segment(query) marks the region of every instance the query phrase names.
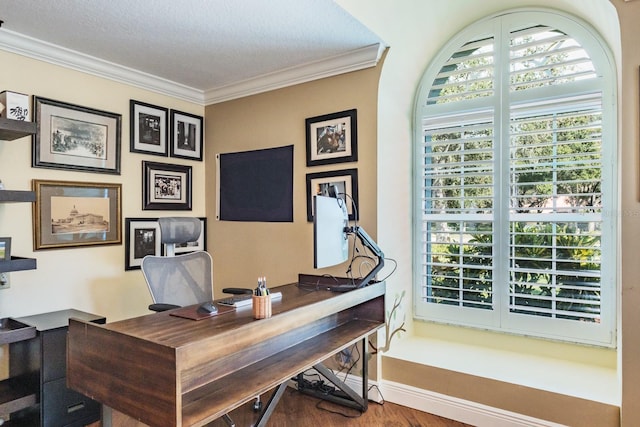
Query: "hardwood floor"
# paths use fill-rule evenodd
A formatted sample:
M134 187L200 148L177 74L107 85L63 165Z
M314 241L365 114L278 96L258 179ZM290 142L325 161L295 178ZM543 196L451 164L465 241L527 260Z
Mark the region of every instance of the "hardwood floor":
M381 405L374 402L369 403L368 411L363 414L356 410L312 397L301 393L289 386L285 392L268 422L268 427L329 427L333 426L360 427L466 427L466 424L440 417L388 402ZM235 410L230 415L237 427L251 426L257 417L253 409L253 403L251 402ZM228 427L224 420L219 419L208 425L208 427ZM271 393L261 398L265 403Z

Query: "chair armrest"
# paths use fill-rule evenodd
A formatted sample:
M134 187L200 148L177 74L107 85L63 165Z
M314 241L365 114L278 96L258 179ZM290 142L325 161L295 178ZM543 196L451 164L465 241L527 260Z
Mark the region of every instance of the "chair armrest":
M182 306L172 304L162 303L153 303L155 304L151 304L147 307L151 310L157 312L165 311L177 308L179 308Z
M236 295L250 294L254 294L252 289L244 288L223 288L222 291L224 293Z

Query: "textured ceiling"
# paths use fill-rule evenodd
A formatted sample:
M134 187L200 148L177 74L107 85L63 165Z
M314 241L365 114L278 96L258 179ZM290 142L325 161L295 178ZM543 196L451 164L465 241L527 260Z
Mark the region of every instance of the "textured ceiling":
M13 33L94 57L201 91L207 91L349 53L365 47L383 43L379 38L331 0L57 0L53 1L31 0L0 0L0 20L4 21L0 32Z

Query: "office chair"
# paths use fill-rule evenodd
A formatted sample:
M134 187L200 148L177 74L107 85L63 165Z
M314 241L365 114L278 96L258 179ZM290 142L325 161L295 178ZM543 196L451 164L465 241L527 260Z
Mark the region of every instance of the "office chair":
M144 257L141 264L141 268L152 298L153 302L148 308L153 311L163 311L184 306L213 301L212 259L210 254L204 251L196 251L184 254L176 255L175 248L176 244L198 241L201 231L201 224L199 218L179 217L167 217L159 219L161 243L166 244L166 256L159 256L149 255Z
M165 217L158 220L160 228L160 239L162 244L166 244L166 256L147 255L142 260L141 269L150 292L153 302L149 305L149 309L157 312L206 302L213 301L212 256L206 251L195 251L187 254L175 255L175 248L177 244L197 241L201 232L201 224L199 218L181 217ZM223 418L230 427L236 425L226 413ZM256 396L255 411L262 408L260 396Z

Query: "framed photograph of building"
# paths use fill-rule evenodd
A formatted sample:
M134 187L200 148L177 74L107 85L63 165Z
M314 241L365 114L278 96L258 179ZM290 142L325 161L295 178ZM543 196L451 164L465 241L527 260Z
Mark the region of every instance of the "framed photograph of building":
M307 219L309 222L313 221L313 196L319 194L324 195L328 195L327 187L334 184L338 190L338 197L345 200L349 216L349 220L358 220L358 215L357 211L358 203L358 181L357 168L349 169L306 174L307 203Z
M171 145L170 153L171 157L182 158L202 161L203 157L203 117L175 110L171 110L170 116L171 126Z
M160 228L157 218L125 218L125 270L131 270L140 269L142 260L146 255L160 256L164 254L161 242Z
M33 180L32 185L36 198L33 208L34 236L34 250L115 244L121 244L122 240L121 223L121 184L37 180Z
M168 109L163 107L153 105L134 100L130 100L130 151L132 152L164 156L168 156Z
M357 161L357 109L353 109L344 111L315 117L307 118L305 122L306 126L306 130L307 166L312 166Z
M143 210L192 210L192 168L189 166L142 161L143 175Z
M32 149L32 167L72 170L120 175L121 135L121 115L113 113L34 96L35 121L37 126Z

